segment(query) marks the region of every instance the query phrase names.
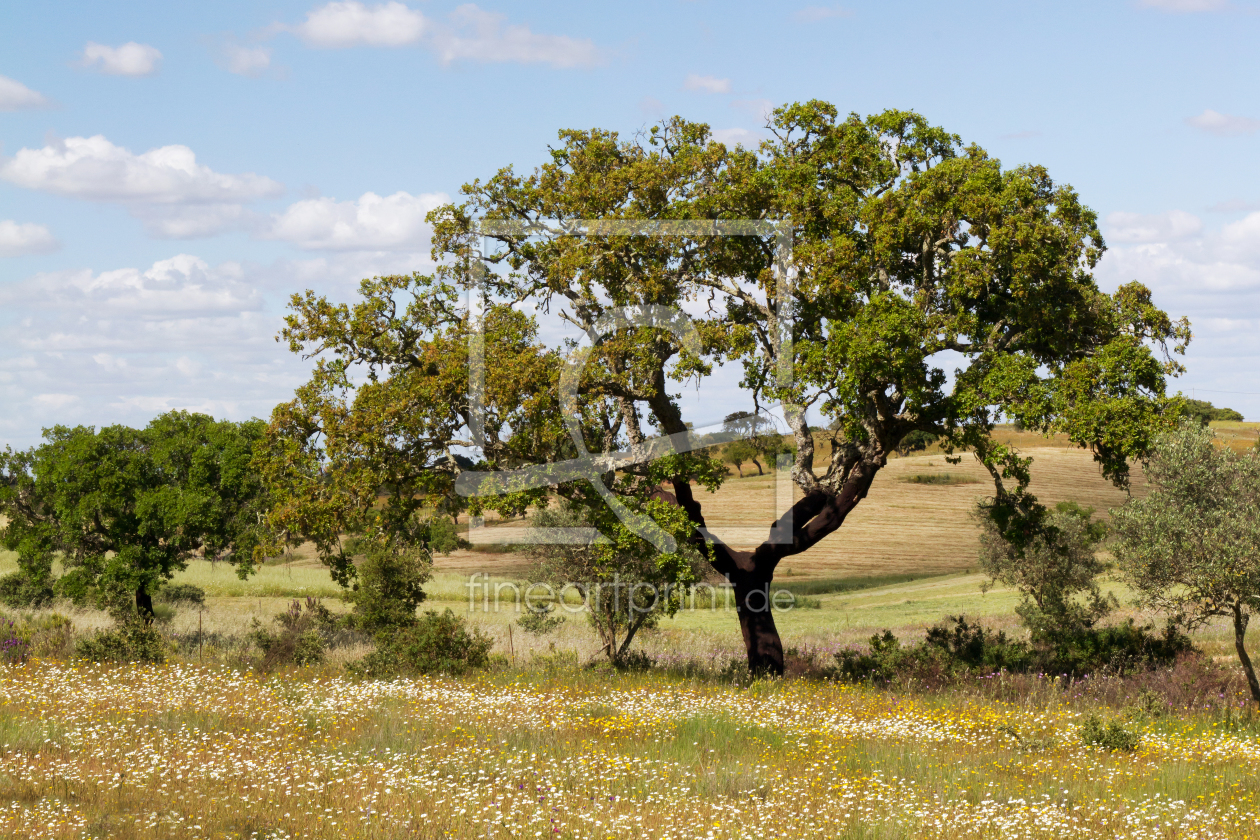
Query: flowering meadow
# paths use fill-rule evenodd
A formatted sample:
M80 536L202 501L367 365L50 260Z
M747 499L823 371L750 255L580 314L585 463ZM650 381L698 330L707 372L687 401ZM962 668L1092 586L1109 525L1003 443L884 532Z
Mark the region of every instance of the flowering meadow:
M8 838L269 838L558 837L562 838L981 837L1238 838L1260 836L1260 728L1248 719L1183 713L1125 719L1142 736L1137 750L1119 753L1081 743L1081 711L1042 698L1017 702L939 695L906 696L830 682L791 680L742 686L648 674L499 671L456 680L436 678L358 681L295 669L268 677L222 666L111 666L33 661L0 667L0 836Z

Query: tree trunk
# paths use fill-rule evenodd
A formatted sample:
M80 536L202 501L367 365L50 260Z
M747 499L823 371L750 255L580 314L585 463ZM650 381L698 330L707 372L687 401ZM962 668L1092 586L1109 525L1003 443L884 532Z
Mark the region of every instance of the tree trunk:
M751 673L759 675L782 675L784 670L783 647L773 616L770 588L777 563L785 557L802 553L839 528L848 514L865 496L884 460L859 461L837 494L816 490L809 493L771 525L769 538L753 551L737 551L717 540L707 544L706 537L696 534L696 547L709 555L712 566L734 586L737 609ZM703 513L689 482L673 481L674 494L661 492L661 496L683 507L691 521L699 528L705 528Z
M752 462L757 468L758 472L758 476L764 475L763 469L758 459L754 458Z
M136 589L135 598L137 613L143 621L146 626L151 625L154 619L153 602L151 596L143 585Z
M1245 647L1245 634L1250 616L1243 614L1241 604L1235 603L1233 607L1233 611L1236 651L1242 666L1254 701L1260 706L1260 682L1257 678L1253 665Z

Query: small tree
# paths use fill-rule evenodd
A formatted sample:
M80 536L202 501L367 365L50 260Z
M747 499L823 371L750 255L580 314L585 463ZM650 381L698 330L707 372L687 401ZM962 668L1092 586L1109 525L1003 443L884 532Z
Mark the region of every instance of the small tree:
M585 598L588 619L603 645L602 650L614 667L623 663L638 631L655 626L662 616L671 616L680 608L685 590L699 579L699 555L683 544L675 554L661 553L613 517L595 519L572 508L545 510L536 514L532 523L539 529L597 527L604 535L591 543L539 545L535 550L541 578L563 595L566 590L577 589ZM659 522L666 522L681 530L685 522L672 505L652 500L648 505Z
M147 623L153 621L153 594L200 550L210 557L226 555L244 578L254 567L254 550L261 538L261 516L267 497L257 474L250 468L253 446L262 433L261 421L234 423L185 412L171 412L157 418L142 431L118 425L103 428L58 426L44 431L45 444L23 451L0 452L0 512L9 520L0 534L2 545L18 554L18 571L0 581L0 592L9 602L46 603L54 594L109 609L120 620L137 617ZM54 578L54 559L59 557L65 573Z
M350 622L357 630L374 631L413 626L416 622L416 610L426 597L422 588L431 575L431 560L428 552L412 544L395 542L385 543L369 538L359 538L348 547L351 554L364 556L358 565L356 579L345 598L354 605Z
M1086 630L1110 610L1115 601L1101 595L1096 578L1107 566L1097 557L1096 547L1106 534L1106 524L1092 521L1093 508L1084 508L1073 502L1062 502L1041 517L1035 532L1025 539L1011 541L1000 529L990 510L992 503L981 502L976 517L982 529L979 565L993 580L1016 588L1024 597L1016 612L1037 639Z
M738 440L726 445L723 451L724 460L736 466L740 477L742 478L742 464L746 462L755 462L757 452L751 443L745 440ZM760 466L758 466L760 475Z
M1144 498L1133 499L1111 512L1117 537L1115 552L1121 571L1146 605L1169 612L1189 630L1221 615L1232 620L1235 648L1254 700L1260 705L1260 685L1244 642L1250 615L1260 608L1260 456L1254 449L1240 456L1227 447L1215 446L1214 432L1191 421L1159 438L1144 467L1151 490Z

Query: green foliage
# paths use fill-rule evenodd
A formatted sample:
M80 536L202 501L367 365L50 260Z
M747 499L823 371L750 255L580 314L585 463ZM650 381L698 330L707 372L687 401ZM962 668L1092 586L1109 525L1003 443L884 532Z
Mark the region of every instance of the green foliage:
M590 543L540 544L532 550L538 565L538 580L548 583L557 591L571 587L581 594L587 606L587 617L603 645L603 652L614 665L625 657L639 629L654 627L661 617L673 615L682 605L688 587L699 580L700 557L696 551L681 541L677 553L662 553L609 513L571 505L558 509L542 510L533 517L532 526L538 529L569 528L592 528L600 536ZM681 509L654 499L646 503L655 521L681 537L689 526Z
M517 625L535 637L549 634L565 622L565 617L554 615L554 606L550 604L540 604L529 608L517 621Z
M1194 399L1184 399L1183 404L1183 413L1188 417L1199 422L1203 427L1214 421L1239 422L1244 421L1244 416L1235 410L1228 408L1216 408L1211 402Z
M162 638L155 628L136 616L113 629L98 632L91 636L77 640L74 649L75 657L97 662L130 662L162 664L166 657L166 646Z
M1088 746L1097 746L1112 751L1132 752L1140 745L1141 735L1126 728L1115 719L1105 725L1097 714L1089 714L1078 729L1082 743Z
M456 675L488 666L493 639L477 630L468 628L464 620L448 608L441 613L426 611L411 627L377 633L376 648L352 668L352 673L369 678L386 678L402 675L433 674L440 673Z
M260 671L268 672L282 665L291 664L302 666L320 664L324 661L328 638L337 626L337 618L316 599L307 597L305 603L294 600L288 609L273 619L278 628L275 632L270 630L254 619L249 637L251 642L258 647L262 654L259 664Z
M1189 421L1161 436L1144 466L1150 492L1111 511L1116 535L1114 550L1121 573L1147 606L1162 610L1187 627L1200 626L1218 615L1232 619L1236 652L1255 701L1260 705L1260 685L1245 644L1249 617L1260 609L1260 486L1260 450L1239 455L1227 447L1216 447L1212 430Z
M905 456L915 452L925 451L930 446L939 440L939 436L930 432L922 430L913 430L902 437L895 450L901 455Z
M1108 566L1097 556L1097 547L1106 534L1106 524L1092 521L1093 509L1082 507L1073 502L1062 502L1051 512L1031 510L1018 518L1020 532L1012 539L1010 519L1004 532L999 518L1004 512L995 502L981 502L975 516L981 528L980 568L993 579L1015 588L1024 596L1016 611L1037 640L1056 634L1070 636L1085 631L1110 611L1115 601L1102 595L1096 579Z
M179 583L177 584L165 584L154 596L157 602L173 605L184 605L201 609L205 604L205 591L200 587L193 584Z
M293 351L317 358L310 381L273 413L258 462L277 498L268 522L284 540L312 539L342 585L355 574L341 543L342 534L391 538L420 510L523 513L555 494L593 523L632 568L644 559L631 540L666 531L731 579L761 585L784 555L807 550L840 525L899 445L935 436L947 455L972 450L994 478L993 521L1020 556L1037 536L1052 554L1059 550L1042 525L1047 512L1028 491L1032 461L992 438L999 418L1091 448L1105 476L1125 486L1130 460L1143 454L1171 413L1164 387L1190 337L1188 322L1167 317L1138 282L1106 294L1091 275L1105 249L1095 213L1039 165L1009 167L913 112L891 110L863 117L812 100L779 107L770 116L772 138L755 152L714 143L709 126L674 118L635 139L604 130L565 130L541 165L523 173L506 166L464 186L462 201L433 211L435 273L365 279L354 304L332 302L311 292L293 297L284 335ZM768 541L752 554L705 540L703 506L692 487L716 490L729 472L704 451L667 454L675 441L692 441L678 402L681 383L701 380L726 363L742 367L741 388L752 405L781 404L790 432L794 480L808 499L794 511L793 539ZM559 307L592 341L579 347L542 344L536 322L512 306ZM685 329L675 330L654 313L711 302ZM785 229L712 236L741 219L781 219ZM775 265L778 235L792 237L793 280L787 288ZM612 501L638 517L624 536L599 521ZM784 452L784 442L746 418L745 436L764 441L768 458ZM483 319L468 310L461 293L472 286L487 290ZM830 461L815 465L815 432L830 438ZM467 396L475 390L485 423L472 422ZM470 370L468 346L483 347L485 366ZM550 474L524 480L517 468L544 464ZM594 468L570 466L582 449L592 454ZM453 454L466 446L483 452L476 464ZM951 378L941 366L947 350L961 370ZM660 227L687 219L709 221L692 229ZM779 646L749 637L750 650ZM520 227L486 228L505 219ZM642 235L621 223L653 228ZM810 427L820 414L828 430Z
M414 625L416 621L416 610L426 597L422 586L431 577L431 564L427 552L414 546L392 542L384 544L374 539L358 539L351 542L349 552L363 556L357 567L357 579L344 598L354 605L348 624L354 628L370 632Z
M262 434L261 422L233 423L178 411L158 416L143 431L115 425L100 429L58 426L44 431L44 444L19 453L7 448L0 456L0 512L9 520L0 534L0 543L18 553L19 572L0 584L0 594L11 603L47 604L50 590L79 604L90 603L118 612L123 597L132 597L143 619L152 619L152 595L199 550L211 557L225 555L244 576L253 568L253 553L261 538L260 514L267 502L258 476L250 467L254 443ZM53 579L53 558L58 558L65 570L59 579Z
M1004 670L1010 672L1036 672L1077 677L1106 670L1116 673L1166 666L1191 649L1190 640L1170 625L1161 636L1153 634L1150 627L1138 627L1131 621L1111 627L1080 629L1031 643L1009 639L1002 630L995 632L957 615L929 629L923 642L905 647L889 630L871 637L867 651L844 649L835 654L839 675L849 680L887 683L911 679L948 680L972 674L986 674Z

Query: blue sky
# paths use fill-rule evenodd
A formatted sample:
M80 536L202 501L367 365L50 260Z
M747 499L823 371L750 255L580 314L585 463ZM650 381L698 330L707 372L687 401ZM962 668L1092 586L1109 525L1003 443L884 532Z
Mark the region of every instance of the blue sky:
M853 2L828 6L687 2L512 4L274 2L262 3L0 3L0 406L0 442L26 447L51 423L143 423L164 409L187 408L234 418L265 416L305 378L306 365L273 340L288 293L309 288L346 300L361 276L427 267L425 211L508 163L527 169L541 162L558 129L600 127L631 133L673 113L710 123L723 140L754 142L768 106L819 97L860 115L892 107L914 109L1012 165L1040 162L1100 213L1110 249L1097 274L1104 287L1139 278L1171 314L1191 316L1195 333L1180 388L1260 420L1260 90L1260 3L1220 0L953 3Z

